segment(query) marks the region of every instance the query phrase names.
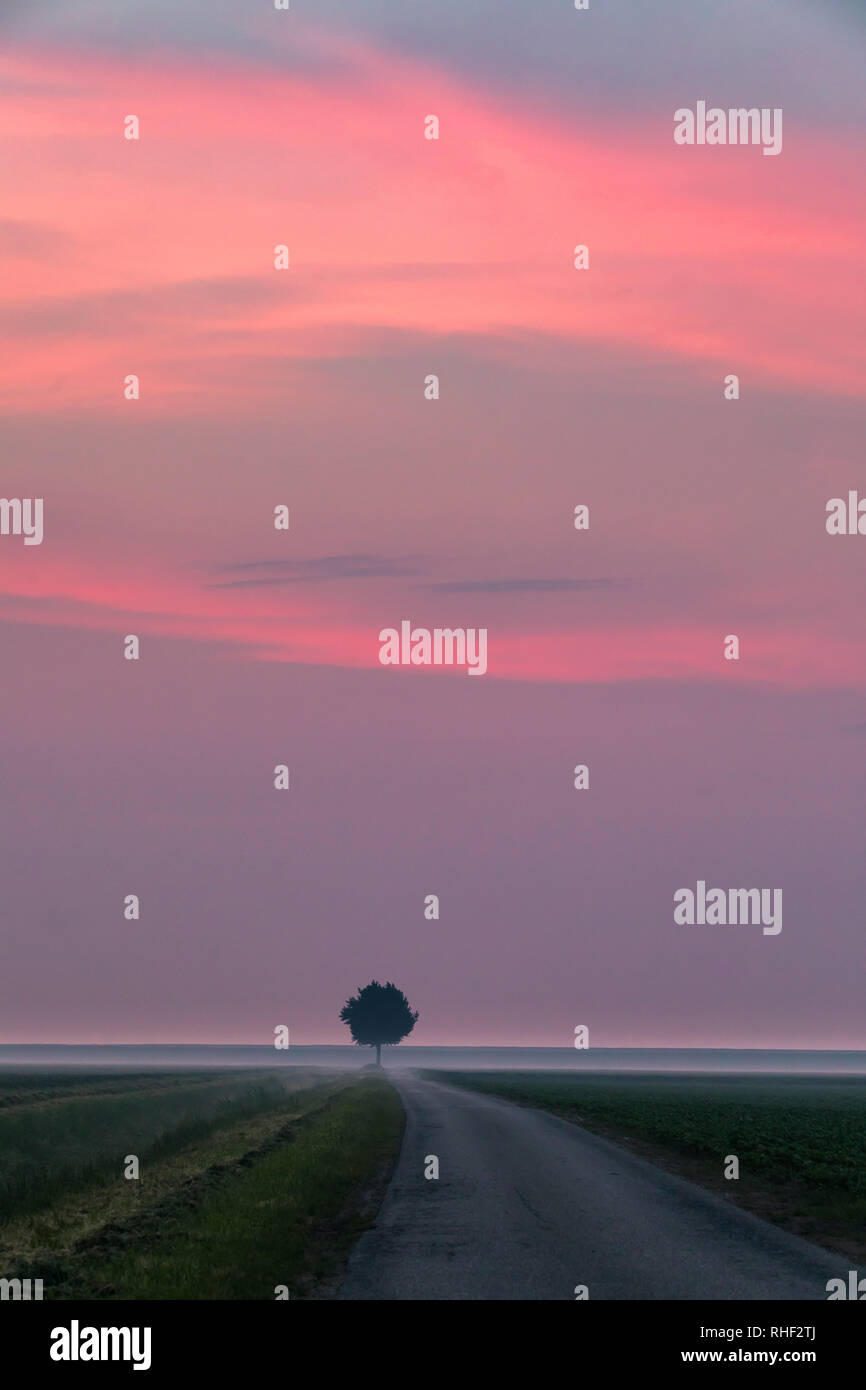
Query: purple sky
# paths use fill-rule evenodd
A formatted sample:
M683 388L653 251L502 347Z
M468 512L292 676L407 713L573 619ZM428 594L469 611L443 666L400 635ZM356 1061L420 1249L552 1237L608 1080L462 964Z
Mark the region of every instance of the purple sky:
M394 979L422 1014L413 1043L569 1045L579 1023L597 1046L863 1047L864 537L826 534L826 501L866 487L863 459L862 22L854 6L747 3L699 14L681 3L576 12L561 4L324 4L246 17L241 4L93 4L11 8L4 18L0 330L4 497L44 497L44 543L0 535L0 640L2 644L0 1042L267 1042L286 1023L296 1044L348 1041L338 1009L369 978ZM488 628L488 674L380 667L378 633L406 619L417 625ZM700 101L784 109L784 149L675 147L672 112ZM784 927L674 925L673 892L701 878L711 886L783 889ZM125 634L141 636L141 661L121 659ZM291 245L290 272L273 270L273 246ZM590 271L572 269L574 244L590 245ZM726 633L741 637L740 662L722 659ZM122 399L126 374L141 375L141 400ZM140 142L121 136L128 112L141 117ZM141 896L141 920L123 920L127 893ZM589 764L590 790L573 790L575 764ZM575 504L590 506L590 530L572 528ZM290 791L273 790L277 763L290 766ZM741 399L723 399L726 374L740 375ZM278 503L291 507L290 531L272 528ZM439 142L422 138L429 112L441 118ZM427 373L440 376L440 400L423 399ZM440 920L424 920L424 897L440 896Z

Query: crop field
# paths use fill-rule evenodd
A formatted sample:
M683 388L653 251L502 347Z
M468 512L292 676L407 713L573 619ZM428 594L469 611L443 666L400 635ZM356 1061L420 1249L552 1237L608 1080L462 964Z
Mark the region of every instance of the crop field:
M274 1286L285 1285L292 1297L314 1296L317 1282L330 1277L368 1217L367 1206L382 1189L402 1135L403 1113L395 1091L382 1079L315 1068L276 1070L59 1074L28 1072L0 1074L0 1278L43 1278L44 1298L274 1297ZM232 1259L216 1258L232 1232ZM245 1240L245 1234L258 1231L259 1241Z
M643 1075L613 1077L603 1074L429 1072L430 1078L496 1095L520 1104L544 1109L602 1135L810 1239L853 1256L866 1257L866 1079L854 1077ZM725 1161L730 1154L739 1159L739 1178L724 1178Z

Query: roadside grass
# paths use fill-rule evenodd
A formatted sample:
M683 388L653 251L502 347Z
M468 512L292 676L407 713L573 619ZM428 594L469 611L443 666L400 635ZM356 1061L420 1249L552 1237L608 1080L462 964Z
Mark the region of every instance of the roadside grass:
M183 1074L171 1077L140 1074L111 1079L69 1078L65 1086L33 1084L27 1093L0 1076L0 1092L9 1102L0 1109L0 1225L60 1202L72 1191L78 1192L122 1177L124 1159L129 1153L150 1164L237 1120L261 1114L283 1103L291 1092L311 1084L311 1073L286 1069L273 1072L256 1071Z
M151 1156L141 1164L139 1179L127 1180L118 1166L107 1180L77 1188L72 1181L52 1203L32 1211L24 1208L0 1227L0 1275L25 1272L55 1282L62 1281L66 1261L78 1247L146 1212L211 1170L262 1147L288 1122L321 1105L346 1085L346 1076L326 1081L299 1077L299 1089L280 1097L277 1105L256 1116L238 1117L184 1145L179 1137L171 1153Z
M469 1073L426 1071L428 1078L503 1097L517 1103L543 1109L619 1143L637 1153L802 1236L851 1257L866 1261L866 1079L857 1077L713 1076L651 1074L630 1076L548 1073ZM739 1180L724 1179L725 1159L732 1154L739 1159Z
M226 1163L211 1165L194 1178L166 1192L161 1201L79 1245L45 1291L45 1298L244 1300L275 1299L277 1286L286 1286L291 1298L327 1297L332 1294L352 1244L374 1217L400 1146L405 1119L398 1093L383 1078L354 1077L303 1116L286 1119L254 1149Z

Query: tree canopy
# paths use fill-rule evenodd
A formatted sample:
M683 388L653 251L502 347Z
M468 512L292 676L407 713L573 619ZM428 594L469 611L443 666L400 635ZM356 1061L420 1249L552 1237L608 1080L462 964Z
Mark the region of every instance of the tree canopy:
M419 1016L417 1011L413 1012L405 995L396 985L390 982L383 985L374 980L347 1000L340 1012L340 1018L349 1028L353 1040L357 1045L377 1047L377 1065L381 1058L381 1046L397 1044L412 1031Z

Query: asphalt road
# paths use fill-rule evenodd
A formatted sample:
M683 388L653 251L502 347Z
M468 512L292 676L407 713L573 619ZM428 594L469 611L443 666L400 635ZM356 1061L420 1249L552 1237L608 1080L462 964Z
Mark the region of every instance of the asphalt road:
M827 1279L847 1276L850 1261L784 1232L568 1121L484 1095L423 1080L410 1073L395 1071L390 1076L406 1106L407 1124L399 1161L375 1225L362 1236L351 1256L339 1299L359 1300L575 1300L575 1286L587 1285L589 1300L827 1299ZM423 1172L429 1155L439 1157L439 1179L426 1179Z

